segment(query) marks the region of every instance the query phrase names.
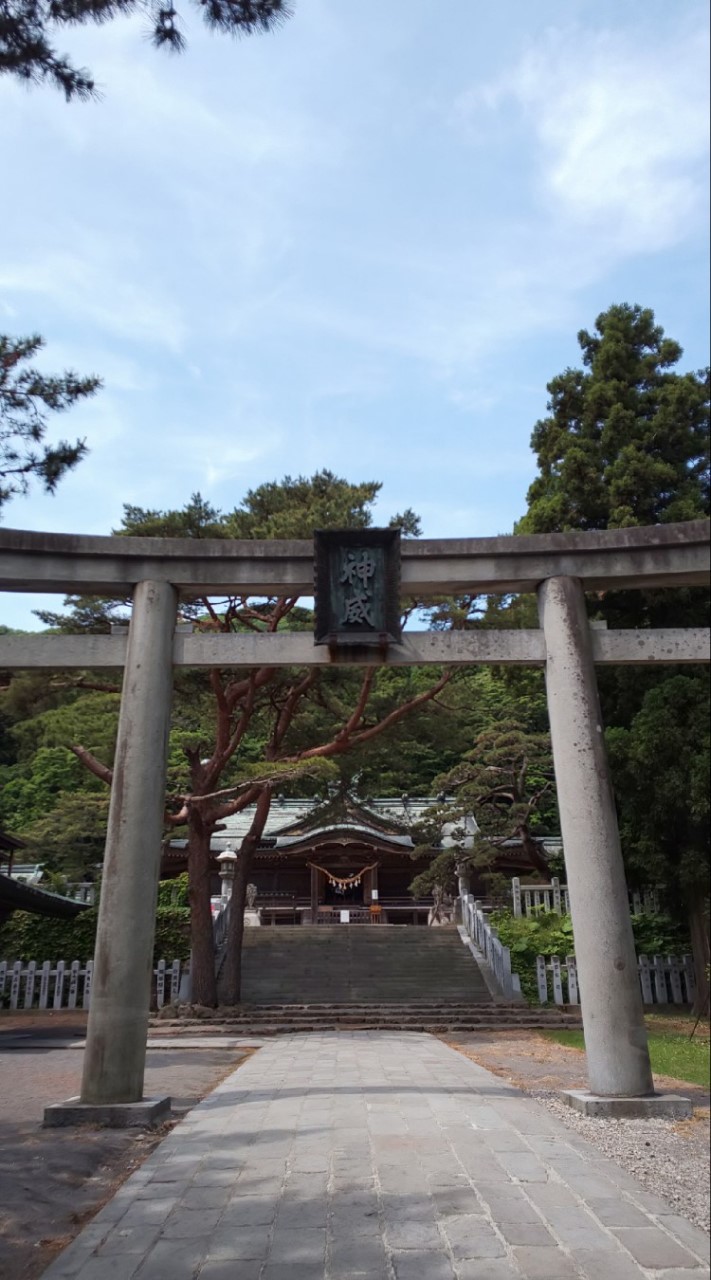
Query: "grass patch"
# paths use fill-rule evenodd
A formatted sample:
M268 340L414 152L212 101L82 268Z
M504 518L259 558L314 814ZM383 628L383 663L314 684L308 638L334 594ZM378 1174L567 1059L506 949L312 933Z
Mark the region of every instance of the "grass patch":
M707 1039L690 1039L686 1036L666 1033L662 1030L650 1029L648 1034L649 1048L652 1069L655 1074L669 1076L685 1082L708 1088L711 1074L711 1047ZM545 1039L571 1047L584 1049L583 1032L577 1030L543 1031Z

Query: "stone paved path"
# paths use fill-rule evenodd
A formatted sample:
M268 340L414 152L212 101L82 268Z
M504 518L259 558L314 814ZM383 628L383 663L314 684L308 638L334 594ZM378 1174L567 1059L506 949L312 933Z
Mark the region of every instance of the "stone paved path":
M707 1238L535 1103L431 1036L405 1033L333 1033L277 1038L266 1045L187 1116L45 1274L45 1280L279 1280L561 1280L581 1276L589 1280L701 1280L709 1277Z

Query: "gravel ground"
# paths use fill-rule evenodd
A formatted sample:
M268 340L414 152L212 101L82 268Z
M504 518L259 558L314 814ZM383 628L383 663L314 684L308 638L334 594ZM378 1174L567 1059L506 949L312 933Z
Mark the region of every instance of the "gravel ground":
M566 1126L618 1164L633 1176L649 1191L661 1196L682 1215L707 1232L711 1229L708 1162L709 1144L709 1113L696 1112L691 1119L682 1121L660 1119L644 1120L612 1120L587 1117L575 1111L549 1091L530 1091Z
M591 1118L573 1110L557 1097L561 1089L586 1087L584 1054L580 1050L548 1041L534 1031L490 1034L480 1033L463 1036L451 1045L489 1070L506 1078L546 1106L565 1126L635 1177L645 1189L663 1198L682 1215L707 1232L711 1226L708 1155L710 1135L708 1094L702 1089L665 1077L654 1076L657 1090L679 1093L692 1099L695 1114L688 1120L616 1120Z

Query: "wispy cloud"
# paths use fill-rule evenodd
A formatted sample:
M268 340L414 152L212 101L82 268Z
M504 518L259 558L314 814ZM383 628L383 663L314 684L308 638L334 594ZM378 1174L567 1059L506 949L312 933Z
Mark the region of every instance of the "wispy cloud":
M480 127L482 118L515 103L520 111L519 126L528 132L535 150L535 188L554 225L596 236L592 252L621 255L659 250L684 239L697 222L705 207L709 126L708 31L690 22L688 9L668 43L646 41L639 29L590 31L577 26L550 29L541 41L529 49L517 65L493 81L460 95L454 115L467 126ZM703 11L694 5L693 15L700 20Z
M127 237L117 231L80 236L80 251L41 250L28 246L25 255L19 256L13 264L0 269L0 287L17 296L34 295L42 299L44 307L50 301L64 314L97 325L104 334L175 351L179 351L185 339L186 325L180 301L166 296L158 284L144 280L138 281L127 272L127 265L135 266L136 254Z

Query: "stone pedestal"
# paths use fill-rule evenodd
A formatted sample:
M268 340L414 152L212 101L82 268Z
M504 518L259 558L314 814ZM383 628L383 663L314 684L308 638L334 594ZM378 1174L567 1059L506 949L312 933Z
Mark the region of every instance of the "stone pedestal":
M81 1102L79 1097L71 1098L63 1103L50 1105L44 1110L43 1127L71 1127L83 1125L112 1128L145 1128L157 1125L169 1119L171 1114L171 1097L165 1096L157 1098L145 1098L133 1103L93 1105Z
M561 1092L561 1099L573 1108L588 1116L599 1118L632 1119L671 1118L688 1118L693 1114L691 1101L681 1095L669 1094L654 1094L641 1097L603 1097L585 1091L573 1090Z
M257 927L261 926L261 909L245 909L244 914L244 924L245 928L252 927Z

